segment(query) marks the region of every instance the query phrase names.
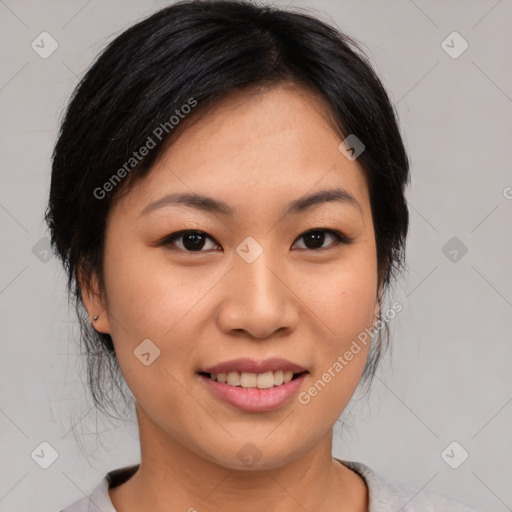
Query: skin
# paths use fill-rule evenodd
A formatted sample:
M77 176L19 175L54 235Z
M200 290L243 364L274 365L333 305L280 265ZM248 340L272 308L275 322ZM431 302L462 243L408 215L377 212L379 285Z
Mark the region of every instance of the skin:
M305 406L295 398L276 411L244 412L214 397L196 372L210 365L239 357L261 359L279 356L304 366L309 372L299 391L306 391L350 346L359 333L373 326L379 312L376 249L367 182L358 161L349 161L338 149L341 140L326 119L326 106L311 92L290 84L262 91L244 91L231 95L198 122L187 127L142 180L112 207L107 220L104 265L105 289L101 291L93 277L93 287L84 292L84 301L91 318L98 313L95 329L111 335L123 375L136 400L141 447L141 468L130 480L108 492L117 511L239 511L241 501L246 511L367 511L368 501L365 480L332 458L332 428L356 389L366 362L367 348L363 350ZM201 193L226 202L236 211L233 218L180 205L167 206L146 215L140 213L150 203L171 192ZM342 202L327 202L300 213L283 216L279 213L293 200L330 187L342 187L355 197L361 209ZM186 236L166 245L157 245L164 237L187 228L207 233L202 252L185 250ZM355 240L346 246L326 232L322 251L301 235L316 228L337 230ZM160 356L145 367L133 351L147 337L160 349ZM264 249L253 263L247 263L235 249L249 235ZM262 456L254 467L246 467L237 452L250 441Z

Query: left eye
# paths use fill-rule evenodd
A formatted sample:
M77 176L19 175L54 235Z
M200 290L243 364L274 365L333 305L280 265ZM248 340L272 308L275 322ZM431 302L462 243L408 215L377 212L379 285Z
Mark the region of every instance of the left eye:
M340 244L349 244L352 240L344 235L337 231L332 230L328 229L313 229L302 234L299 239L303 238L304 240L308 240L313 247L305 247L305 249L309 249L313 250L318 249L326 249L330 246L325 247L321 247L325 240L325 232L329 236L333 238L335 243L328 244L336 246Z
M193 230L186 230L171 234L162 241L162 245L176 245L175 240L183 240L177 247L188 252L206 252L201 249L203 249L207 240L213 241L213 246L209 250L220 247L215 240L204 232ZM341 243L344 244L350 244L352 239L344 235L337 231L329 229L314 229L306 232L299 236L296 240L304 239L306 243L306 247L300 247L300 249L312 250L325 249L328 247L322 247L326 238L325 233L335 240L330 245L336 246Z

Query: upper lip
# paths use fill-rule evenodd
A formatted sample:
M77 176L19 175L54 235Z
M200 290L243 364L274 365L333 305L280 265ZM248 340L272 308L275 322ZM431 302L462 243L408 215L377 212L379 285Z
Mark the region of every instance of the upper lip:
M294 373L300 373L306 371L306 369L300 365L281 358L271 358L259 361L248 358L241 358L219 363L201 370L206 373L224 373L235 372L262 373L281 370L284 371L291 371Z

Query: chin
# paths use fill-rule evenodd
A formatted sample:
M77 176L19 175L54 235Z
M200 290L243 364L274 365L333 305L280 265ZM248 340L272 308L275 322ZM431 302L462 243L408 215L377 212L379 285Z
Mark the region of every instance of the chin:
M199 455L218 465L230 470L242 471L258 471L278 469L298 458L307 451L308 444L291 435L286 437L281 443L279 439L271 439L268 432L260 438L254 435L237 438L229 438L225 444L217 444L218 449L212 452L211 447L213 443L209 445L210 449L202 453L198 452Z

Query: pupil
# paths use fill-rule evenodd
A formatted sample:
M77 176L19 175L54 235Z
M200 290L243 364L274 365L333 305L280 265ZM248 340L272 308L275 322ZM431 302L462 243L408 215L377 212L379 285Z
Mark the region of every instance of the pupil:
M183 244L186 249L192 250L196 250L201 249L204 244L204 240L202 235L198 233L192 233L184 235L184 240ZM192 243L187 243L191 241L192 239Z
M310 245L312 245L307 243L308 238L313 241L313 246L316 247L320 247L323 245L325 236L323 232L319 231L313 231L305 235L306 246Z

